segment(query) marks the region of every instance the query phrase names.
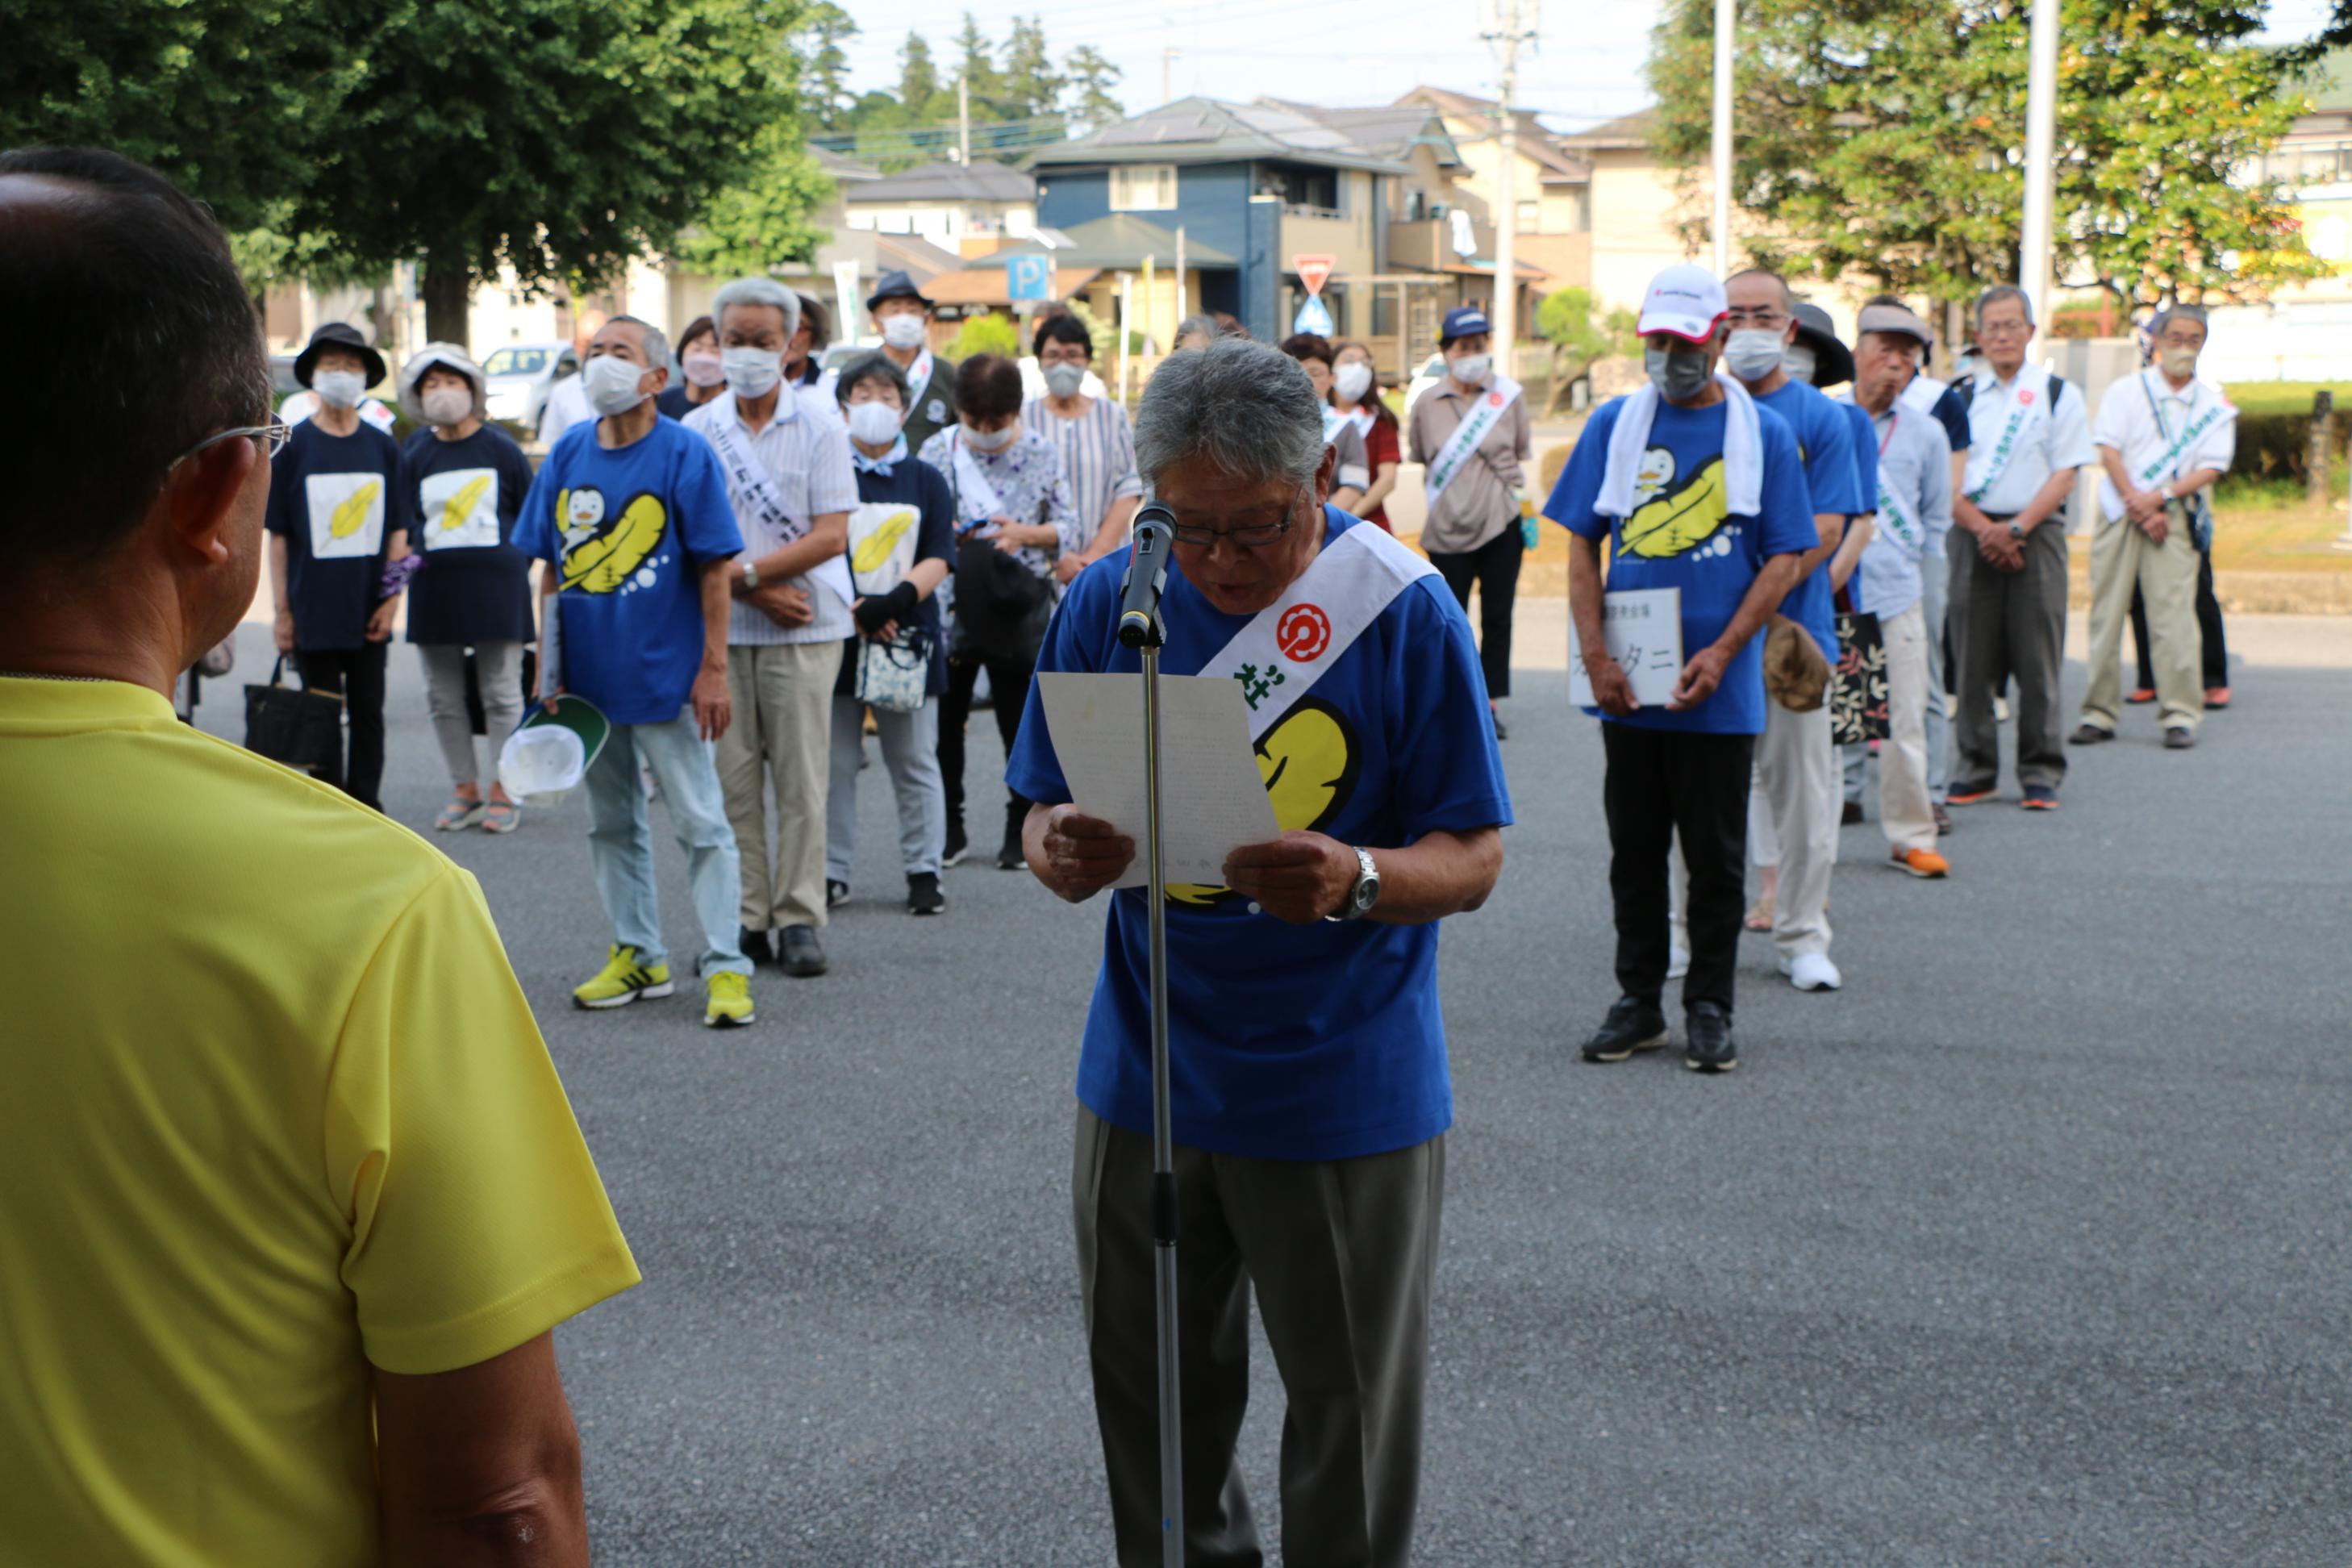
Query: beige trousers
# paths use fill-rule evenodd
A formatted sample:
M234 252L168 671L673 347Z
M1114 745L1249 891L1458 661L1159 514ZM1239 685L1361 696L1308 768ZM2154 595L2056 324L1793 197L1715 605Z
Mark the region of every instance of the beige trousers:
M2158 545L2128 520L2103 521L2093 542L2090 679L2081 721L2113 733L2118 726L2121 690L2120 642L2136 583L2143 595L2150 637L2161 727L2198 729L2202 716L2201 635L2194 606L2200 561L2176 507L2164 543Z
M837 640L793 645L730 646L728 672L733 721L717 744L717 765L727 813L740 851L742 926L754 931L827 924L824 886L833 695L844 647ZM772 855L769 844L763 771L772 778L776 828Z
M1924 609L1916 604L1881 622L1889 679L1889 738L1879 749L1881 823L1891 845L1897 849L1934 849L1937 837L1929 792L1926 722L1929 673L1928 647Z
M1826 912L1843 807L1842 779L1827 702L1804 714L1791 711L1767 696L1767 725L1756 746L1756 772L1769 807L1779 866L1773 934L1776 947L1783 958L1828 951L1832 934Z

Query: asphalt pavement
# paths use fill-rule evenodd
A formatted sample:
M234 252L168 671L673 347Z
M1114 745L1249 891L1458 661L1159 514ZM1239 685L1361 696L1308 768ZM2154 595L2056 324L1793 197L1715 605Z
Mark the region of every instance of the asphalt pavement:
M2195 752L2162 752L2148 709L2131 709L2121 742L2078 753L2055 816L1996 804L1960 811L1948 883L1893 872L1876 822L1844 830L1832 910L1844 992L1800 995L1776 976L1768 939L1744 939L1736 1074L1702 1079L1668 1053L1611 1068L1581 1064L1573 1046L1614 997L1599 740L1553 669L1521 674L1506 751L1518 814L1498 895L1445 928L1441 967L1455 1089L1416 1562L1433 1564L2335 1564L2352 1561L2352 675L2320 663L2247 668ZM530 814L520 835L437 838L481 879L646 1279L558 1335L583 1436L597 1561L605 1565L1107 1565L1112 1555L1081 1335L1067 1199L1075 1051L1100 944L1100 908L1067 908L990 858L949 872L944 919L905 914L885 774L864 774L856 885L824 936L833 972L812 981L760 973L754 1029L704 1031L694 995L591 1016L567 1005L609 940L590 879L581 801ZM447 794L411 649L394 651L388 808L424 826ZM1262 1343L1244 1463L1273 1545L1281 1391ZM246 626L239 675L211 688L202 721L234 735L268 627ZM677 853L656 807L666 923L677 952L695 950ZM971 726L975 837L996 818L996 742L984 718Z

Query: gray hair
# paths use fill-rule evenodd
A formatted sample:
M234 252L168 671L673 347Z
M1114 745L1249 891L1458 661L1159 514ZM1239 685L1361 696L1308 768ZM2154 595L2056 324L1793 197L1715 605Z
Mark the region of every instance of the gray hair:
M1981 293L1975 305L1974 319L1980 324L1987 310L1992 305L2006 300L2014 300L2019 302L2029 326L2036 326L2032 300L2024 289L2015 285L2000 284L1988 289Z
M668 370L672 363L670 345L665 332L650 322L632 315L621 314L609 317L606 324L633 324L640 330L646 369Z
M836 402L845 407L856 387L869 382L885 382L896 389L901 408L909 403L908 385L905 373L885 354L877 351L852 362L838 374L835 388Z
M2150 337L2159 336L2172 321L2179 321L2196 323L2202 329L2206 337L2210 339L2210 321L2207 310L2200 305L2187 303L2175 303L2158 313L2151 323Z
M1173 464L1200 456L1225 473L1243 480L1279 479L1301 485L1314 478L1325 450L1320 401L1301 364L1271 346L1241 338L1221 337L1203 349L1171 355L1162 362L1143 391L1133 431L1139 471L1149 485Z
M1213 317L1206 314L1195 314L1185 318L1179 322L1172 342L1181 345L1184 339L1196 333L1202 335L1213 342L1225 335L1223 328Z
M738 279L720 288L714 298L710 311L714 325L723 333L724 312L732 305L776 307L782 314L784 338L789 340L796 331L802 313L799 296L770 278L754 276Z

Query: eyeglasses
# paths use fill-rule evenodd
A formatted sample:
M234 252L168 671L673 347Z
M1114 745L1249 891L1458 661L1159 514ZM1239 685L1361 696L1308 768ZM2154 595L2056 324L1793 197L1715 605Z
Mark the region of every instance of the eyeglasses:
M1293 519L1286 508L1285 516L1279 521L1220 530L1178 521L1171 528L1174 542L1202 548L1212 548L1222 540L1243 549L1265 548L1277 542L1292 528ZM1298 494L1306 493L1303 486Z
M219 442L239 437L255 438L265 460L273 459L290 439L292 426L273 416L267 425L234 427L217 432L202 439L175 458L167 468L167 473L177 466Z
M2021 321L1988 322L1980 321L1978 328L1979 335L1985 338L2004 337L2025 334L2032 330L2030 324Z

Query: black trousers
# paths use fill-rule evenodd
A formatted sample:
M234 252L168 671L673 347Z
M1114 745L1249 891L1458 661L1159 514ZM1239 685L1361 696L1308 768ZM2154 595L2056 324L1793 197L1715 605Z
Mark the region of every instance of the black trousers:
M1475 582L1481 596L1480 645L1482 668L1489 698L1508 697L1513 613L1517 582L1526 550L1519 522L1515 518L1495 539L1469 552L1459 553L1429 552L1429 558L1465 611Z
M348 761L338 758L338 766L325 780L370 807L381 811L380 789L384 763L383 710L389 642L375 642L352 649L298 649L296 662L306 686L343 697L347 729Z
M1743 902L1748 792L1755 736L1657 730L1605 721L1601 724L1606 761L1604 804L1612 844L1611 884L1617 931L1616 973L1622 994L1658 1005L1670 963L1669 854L1678 833L1689 875L1687 916L1692 955L1682 994L1685 1006L1704 999L1731 1010Z
M2229 669L2222 618L2214 592L2210 551L2200 555L2196 597L2196 611L2201 635L2202 681L2207 689L2229 686ZM2142 595L2135 584L2129 614L2137 650L2137 689L2153 689L2156 684L2152 666L2149 634Z
M984 668L989 677L995 722L1007 756L1013 749L1034 671L1034 656L1025 659L1008 659L971 652L950 653L948 662L948 689L940 702L938 754L945 784L946 814L950 824L961 824L965 801L966 729L980 673ZM1024 816L1029 803L1008 791L1008 812Z

